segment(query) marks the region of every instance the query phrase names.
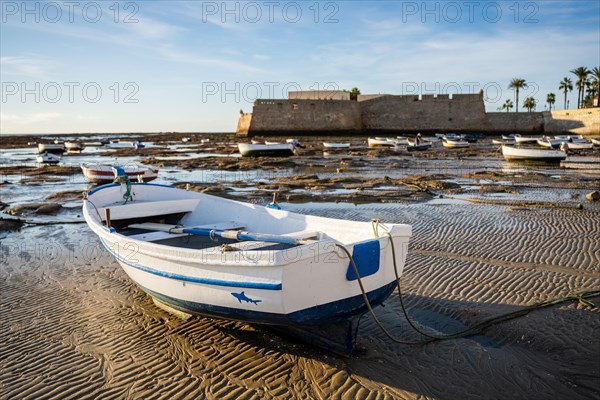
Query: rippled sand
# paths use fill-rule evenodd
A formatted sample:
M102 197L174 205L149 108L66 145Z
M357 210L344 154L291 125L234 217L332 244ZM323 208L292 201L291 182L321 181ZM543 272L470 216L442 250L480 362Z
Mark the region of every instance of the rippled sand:
M600 398L600 312L569 303L533 312L526 316L490 328L478 336L420 345L398 345L385 338L368 314L362 318L358 334L363 353L351 358L337 356L250 325L196 317L184 322L155 307L150 298L137 289L84 225L26 227L2 240L0 291L0 399L130 398L185 399L193 398L224 399L253 398L434 399L553 398L585 399ZM522 208L494 205L434 202L408 205L289 205L299 212L362 220L374 219L413 224L413 236L402 283L409 314L428 333L449 333L470 324L544 300L600 288L600 213L567 209ZM393 335L407 340L421 339L404 320L396 292L376 313Z

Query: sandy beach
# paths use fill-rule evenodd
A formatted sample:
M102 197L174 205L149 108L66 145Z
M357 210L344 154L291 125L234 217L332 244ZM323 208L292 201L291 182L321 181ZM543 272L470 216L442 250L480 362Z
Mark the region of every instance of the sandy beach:
M351 357L339 356L259 326L197 317L184 321L156 307L151 298L136 287L81 219L81 192L88 188L77 166L82 161L136 160L161 168L158 182L265 205L279 191L282 208L300 213L364 221L379 218L382 222L411 224L414 230L401 283L404 301L412 321L430 335L449 334L489 318L548 300L600 289L600 203L586 200L585 195L600 187L600 149L570 155L565 164L550 167L506 163L487 137L468 149L447 151L438 143L432 150L418 154L368 149L364 138L337 138L352 142L351 151L325 155L317 139L301 138L308 148L302 155L284 159L239 159L233 135L197 135L183 145L178 135L155 135L146 149L106 152L90 147L80 155L66 156L58 167L39 168L33 164L32 137L19 137L2 143L2 212L21 218L15 222L2 221L0 280L0 399L136 398L173 399L301 398L306 399L600 399L600 310L574 301L534 311L526 316L492 326L476 336L414 345L392 343L367 314L362 317L358 331L360 353ZM397 292L374 312L393 336L406 341L423 340L404 319ZM589 299L598 306L600 297Z

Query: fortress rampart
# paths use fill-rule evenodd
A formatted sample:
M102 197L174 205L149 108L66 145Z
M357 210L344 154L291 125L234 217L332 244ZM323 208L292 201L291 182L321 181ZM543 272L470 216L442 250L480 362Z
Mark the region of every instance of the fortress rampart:
M241 136L264 135L359 134L363 135L375 133L384 134L412 133L461 132L505 133L515 132L537 134L546 133L550 134L573 133L588 135L600 135L600 108L544 112L498 112L486 113L482 92L476 94L450 95L389 95L385 94L359 95L357 101L349 100L345 92L328 92L328 98L323 98L323 93L313 92L290 92L290 99L265 100L261 99L254 102L252 113L239 113L237 132Z

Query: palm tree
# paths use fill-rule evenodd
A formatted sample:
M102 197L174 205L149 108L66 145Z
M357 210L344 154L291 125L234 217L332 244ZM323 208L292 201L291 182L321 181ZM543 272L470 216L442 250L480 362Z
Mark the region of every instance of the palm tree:
M358 96L359 95L361 94L360 90L356 87L355 87L351 89L350 94L350 99L353 100L357 100Z
M537 104L536 100L532 97L527 97L524 101L523 106L530 112L535 108Z
M596 95L600 95L600 67L594 67L591 71L591 93L592 105L593 107L593 102L594 98ZM597 105L600 106L600 104Z
M507 99L503 105L501 107L502 110L506 110L506 112L510 112L508 111L513 108L513 104L512 100L508 99Z
M512 79L508 87L510 89L516 90L515 91L515 96L516 112L518 112L518 108L519 90L522 89L526 89L528 86L525 80L521 78L516 78Z
M548 103L549 107L549 111L553 110L552 109L552 105L555 103L556 99L556 95L555 94L551 92L552 93L548 93L547 96L546 102Z
M573 90L573 86L572 81L569 77L564 77L562 81L560 83L558 88L564 92L564 109L567 109L567 97L568 91L572 91Z
M578 88L578 98L577 100L579 109L583 104L583 100L586 81L587 83L587 78L590 72L587 67L583 67L578 67L570 71L570 72L574 74L578 79L576 83L576 87Z

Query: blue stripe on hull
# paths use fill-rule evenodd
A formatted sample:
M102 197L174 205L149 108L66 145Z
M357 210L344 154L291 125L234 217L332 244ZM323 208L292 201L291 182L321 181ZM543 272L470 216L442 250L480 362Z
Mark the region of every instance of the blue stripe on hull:
M103 244L107 250L112 255L120 262L128 266L150 274L175 280L219 286L268 290L273 290L277 291L282 290L282 282L275 283L257 282L231 281L221 280L208 278L192 277L180 274L177 274L159 270L129 261L125 258L121 256L108 245L105 240L101 238Z
M303 326L310 325L324 325L344 321L364 313L368 310L361 294L349 298L287 314L281 314L239 309L215 305L192 302L178 299L155 292L144 287L140 286L142 290L158 300L176 309L190 314L242 321L250 323L282 325L286 326L295 325ZM368 293L369 301L373 307L379 305L390 296L396 286L395 281L383 287Z

